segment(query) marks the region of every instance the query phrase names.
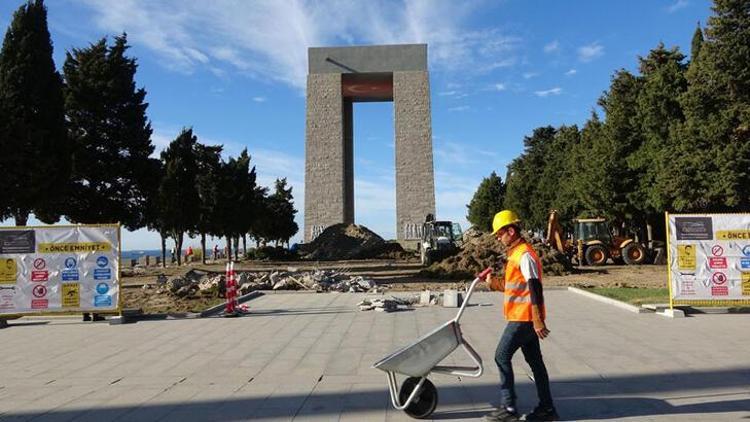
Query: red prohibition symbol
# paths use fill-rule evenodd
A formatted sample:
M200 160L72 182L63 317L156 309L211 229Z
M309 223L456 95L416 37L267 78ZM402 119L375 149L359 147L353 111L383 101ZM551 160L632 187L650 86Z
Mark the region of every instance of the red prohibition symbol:
M727 278L725 274L720 272L718 272L713 275L712 279L715 285L720 285L724 284L727 280Z

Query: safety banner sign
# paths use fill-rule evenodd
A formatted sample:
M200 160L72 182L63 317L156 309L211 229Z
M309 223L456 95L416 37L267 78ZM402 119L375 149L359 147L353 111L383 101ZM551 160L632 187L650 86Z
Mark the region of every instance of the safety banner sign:
M667 214L669 283L672 304L723 305L743 305L750 304L750 214Z
M120 225L79 225L77 226L0 227L0 314L17 314L47 312L109 311L119 309L120 275Z

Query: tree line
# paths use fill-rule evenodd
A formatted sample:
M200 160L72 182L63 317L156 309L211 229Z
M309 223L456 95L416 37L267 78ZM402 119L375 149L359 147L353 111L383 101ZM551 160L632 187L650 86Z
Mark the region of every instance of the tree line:
M184 235L200 236L204 256L206 235L224 237L237 258L240 238L246 247L247 235L264 244L268 242L285 243L298 231L292 193L285 178L276 180L273 191L256 183L256 170L246 149L239 156L222 159L222 146L201 145L191 128L184 128L157 159L153 157L152 128L146 114L145 89L135 87L136 59L127 55L127 34L116 36L110 45L106 37L84 48L68 50L60 75L53 60L53 48L47 24L47 10L42 0L30 0L15 12L0 51L0 179L0 221L13 217L17 226L25 226L31 213L43 223L53 224L63 217L70 222L92 224L120 222L128 231L146 227L161 234L164 258L167 238L174 238L176 250L181 251Z
M690 61L677 47L666 48L661 42L644 57L638 57L638 74L622 69L615 72L609 87L598 100L603 116L594 111L583 126L540 127L524 138L524 152L509 164L505 183L494 173L482 182L469 207L469 221L482 229L491 227L491 216L500 206L516 210L530 229L540 231L545 229L549 210L558 209L563 223L577 217L606 216L619 231L633 233L646 240L653 231L654 238L664 238L664 212L747 212L750 208L750 51L750 0L715 0L706 27L697 27L692 38ZM501 193L501 198L486 199L489 188Z

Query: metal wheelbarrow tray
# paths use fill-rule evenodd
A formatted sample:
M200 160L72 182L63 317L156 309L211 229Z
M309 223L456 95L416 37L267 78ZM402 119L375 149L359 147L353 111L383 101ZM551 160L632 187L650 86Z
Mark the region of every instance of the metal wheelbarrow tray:
M492 269L486 269L474 279L455 318L447 322L408 345L392 353L374 364L373 368L386 371L391 400L396 409L405 411L409 416L420 419L430 416L437 406L437 389L427 378L430 373L439 373L456 376L481 377L483 370L481 358L462 336L459 320L472 294L476 284L490 273ZM460 346L463 348L476 365L471 367L453 366L439 366L438 364ZM396 374L400 374L408 377L399 389Z

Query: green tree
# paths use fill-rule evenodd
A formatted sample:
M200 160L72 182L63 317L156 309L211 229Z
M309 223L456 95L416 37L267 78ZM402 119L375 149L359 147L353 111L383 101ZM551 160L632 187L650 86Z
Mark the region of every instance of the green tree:
M70 128L70 135L74 142L73 169L73 196L76 200L69 203L67 215L71 221L79 223L101 223L120 222L127 228L133 230L145 226L144 215L147 185L154 182L148 172L148 158L155 151L150 139L152 130L146 116L147 103L143 102L147 91L135 87L136 60L126 56L127 40L124 34L114 39L114 45L108 46L105 38L87 48L75 49L67 54L64 70L66 83L65 102Z
M217 220L220 224L220 235L226 237L231 259L231 251L234 251L235 259L239 259L239 244L238 240L251 230L257 213L256 197L257 197L255 168L250 166L250 157L245 148L237 158L231 157L222 166L222 187L219 191L219 205L216 210Z
M571 126L563 126L556 130L554 137L548 143L545 148L546 159L538 177L539 182L536 187L536 195L530 200L536 210L535 220L545 228L550 209L557 209L563 222L576 216L578 201L575 195L575 191L570 183L572 175L573 165L572 155L576 147L580 142L580 132L576 125Z
M145 196L146 197L144 214L145 226L150 230L158 232L160 234L162 258L162 267L166 266L166 241L169 236L169 233L166 227L160 207L159 188L164 177L165 171L163 163L159 159L149 158L149 172L151 175L150 183L146 185Z
M675 211L692 212L743 211L750 207L750 66L750 6L750 2L743 0L714 0L714 15L709 17L699 55L693 59L687 73L688 89L679 99L685 116L685 122L677 127L673 134L673 146L668 153L669 175L667 190L673 193L672 207Z
M273 229L272 234L269 240L277 241L277 247L280 242L288 244L290 238L298 232L299 228L297 224L294 220L297 211L294 206L292 191L292 187L287 187L287 179L283 178L275 180L275 192L268 198L269 208L269 214L273 222L272 225Z
M261 186L257 186L255 192L257 217L254 219L250 228L249 235L255 239L256 243L256 247L260 247L262 243L264 246L272 236L272 226L274 219L271 209L268 188Z
M605 168L608 164L609 147L606 142L603 124L594 111L581 131L581 142L573 151L575 170L571 179L571 184L575 199L580 205L578 212L578 217L593 217L606 215L608 210L612 209L612 179L607 176Z
M610 218L619 232L624 225L630 225L641 220L638 209L629 199L637 186L638 174L628 167L627 158L642 145L642 136L639 123L635 118L638 106L638 98L642 82L639 78L624 69L615 73L609 90L600 98L599 103L605 113L605 120L603 128L603 136L593 140L601 143L596 146L599 162L602 166L595 169L604 186L608 188L597 193L606 205L604 215Z
M0 166L3 170L3 192L0 196L0 220L13 216L17 226L26 225L30 212L46 223L56 222L61 214L60 207L66 199L70 168L70 146L66 132L61 78L52 59L53 49L47 24L47 11L42 0L32 0L21 6L14 14L13 19L6 33L0 54Z
M685 120L679 100L688 87L685 76L686 66L683 62L685 57L677 47L667 50L661 43L645 57L639 58L642 83L638 96L636 117L643 140L639 148L627 158L629 168L633 171L637 181L636 188L630 193L629 201L638 211L637 215L641 218L640 225L647 228L646 237L650 238L651 228L656 225L663 226L663 213L671 204L670 192L663 182L669 175L666 153L673 147L671 132Z
M207 146L197 143L196 146L196 154L198 174L196 176L196 187L199 198L200 198L198 219L196 223L196 229L199 234L201 239L202 259L204 265L206 262L206 237L208 234L213 235L219 235L221 231L220 225L217 219L217 204L220 199L221 179L221 158L222 146Z
M538 187L541 182L539 176L545 167L547 158L547 150L553 141L557 131L551 126L536 128L531 135L524 138L524 152L510 163L506 180L506 189L504 203L504 207L515 211L524 222L528 229L537 230L543 229L546 225L548 210L535 206L535 196L539 194Z
M161 158L164 163L165 172L159 188L159 208L163 222L163 228L174 239L177 255L178 265L181 265L181 253L185 233L193 233L196 229L196 225L200 218L201 201L196 185L196 178L198 174L197 137L193 135L192 129L183 129L180 133L161 154Z
M493 171L490 176L483 179L473 196L470 202L467 206L468 211L467 220L478 229L486 232L491 231L493 218L495 214L503 209L503 205L505 194L505 185L500 177Z
M698 57L702 45L704 40L703 33L699 23L698 23L691 42L691 52L690 50L691 57L691 61Z

